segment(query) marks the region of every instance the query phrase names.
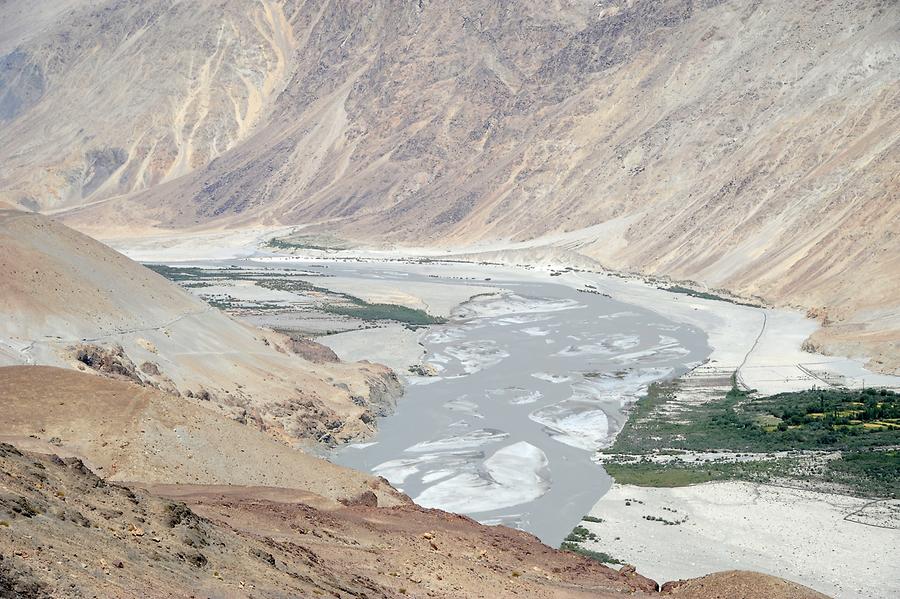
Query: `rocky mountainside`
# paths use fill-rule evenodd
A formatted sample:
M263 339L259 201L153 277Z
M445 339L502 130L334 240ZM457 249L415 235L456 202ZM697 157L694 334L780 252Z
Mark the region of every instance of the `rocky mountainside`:
M0 443L0 596L33 599L56 597L342 597L481 597L488 588L494 597L528 597L607 598L639 590L652 591L657 585L645 578L620 573L577 556L554 551L527 534L507 529L489 529L463 517L425 510L413 505L396 508L364 506L317 506L317 498L284 489L210 488L195 486L159 489L108 483L91 472L80 460L23 452L10 445Z
M323 362L305 346L285 336L241 323L194 297L161 276L96 241L46 217L36 214L0 209L0 365L39 364L68 367L141 384L181 397L243 423L250 424L287 443L338 442L372 434L376 415L389 411L401 389L395 374L386 367L369 363Z
M62 208L147 188L200 168L241 141L256 124L284 80L289 41L282 9L271 2L261 2L248 11L242 1L174 3L163 0L144 2L77 0L54 0L35 10L32 2L5 2L0 9L0 20L7 26L0 30L0 74L0 152L4 165L3 182L14 184L13 196L20 205L45 209Z
M176 3L117 0L57 0L31 18L21 16L31 3L6 2L1 21L26 25L0 29L0 200L45 211L64 210L70 224L97 235L161 228L313 223L341 236L366 241L445 246L500 245L543 238L590 256L609 267L662 274L810 309L828 325L812 342L812 348L871 356L876 369L900 368L900 311L894 292L900 283L900 201L900 5L890 0L753 0L568 0L563 2L262 0L249 9L240 1Z
M99 596L113 598L180 597L359 597L380 598L417 597L525 597L567 599L611 599L617 597L658 597L655 583L630 571L618 572L581 557L551 549L525 533L501 527L484 527L464 517L410 505L387 508L359 505L322 507L313 497L283 489L214 488L193 486L163 488L109 483L94 474L79 460L22 451L0 442L0 596L27 599ZM672 591L673 596L709 599L726 596L735 599L824 599L824 595L776 578L744 572L726 572L683 583Z

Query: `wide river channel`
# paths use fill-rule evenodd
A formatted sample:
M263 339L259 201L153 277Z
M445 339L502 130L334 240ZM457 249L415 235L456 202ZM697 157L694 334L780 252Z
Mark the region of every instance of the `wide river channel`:
M592 458L596 450L609 444L625 422L624 408L638 398L653 381L682 374L709 354L705 333L694 327L672 322L652 312L598 294L583 292L561 284L494 279L483 284L504 290L499 294L477 297L456 309L448 323L430 327L420 338L428 353L424 360L435 367L436 376L408 376L406 391L393 414L380 420L378 437L370 443L347 446L332 454L335 462L383 476L422 505L466 514L484 523L501 523L528 531L550 544L557 546L611 485L611 480ZM442 280L393 265L338 263L329 265L330 275L438 283Z
M643 394L651 382L680 375L710 354L705 333L695 327L671 321L654 312L592 292L534 279L504 280L495 276L490 281L466 280L476 295L482 287L491 294L477 296L456 308L446 324L430 326L419 333L432 376L404 374L406 389L393 414L378 420L378 435L370 442L337 448L329 457L337 463L383 476L421 505L461 513L487 524L501 523L533 533L548 544L557 546L611 485L611 479L593 458L597 449L610 445L626 420L625 408ZM405 283L462 284L458 278L443 277L439 265L333 261L323 268L321 263L279 261L276 266L264 259L204 263L208 266L267 267L328 275L314 279L316 284L328 288L328 276L357 279L363 289L366 281L395 282L401 291ZM376 329L372 331L372 344L380 343Z

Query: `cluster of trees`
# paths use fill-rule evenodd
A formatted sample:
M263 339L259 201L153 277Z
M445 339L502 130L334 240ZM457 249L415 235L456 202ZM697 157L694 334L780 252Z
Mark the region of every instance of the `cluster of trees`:
M797 393L783 394L772 397L768 412L782 420L779 429L784 430L790 426L804 425L814 428L832 429L836 426L845 426L857 422L873 422L900 418L900 402L896 393L886 389L866 389L862 391L848 391L814 390Z

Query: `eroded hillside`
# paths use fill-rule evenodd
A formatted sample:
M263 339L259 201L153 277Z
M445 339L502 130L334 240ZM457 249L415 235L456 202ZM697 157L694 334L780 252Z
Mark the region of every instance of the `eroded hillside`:
M12 184L11 197L22 206L52 210L74 206L143 189L201 168L248 136L283 85L294 40L279 3L266 1L252 4L200 2L183 3L72 0L42 3L38 10L29 2L12 2L0 7L0 20L11 24L0 33L0 108L0 153L4 166L0 181Z
M653 582L630 571L618 572L576 555L552 550L527 534L502 527L484 527L466 518L415 506L376 508L362 505L323 509L309 505L310 497L283 489L207 488L201 487L163 488L107 484L76 459L21 452L6 443L0 446L0 592L23 599L92 595L121 598L218 596L223 597L258 597L313 596L390 598L405 597L528 597L560 599L634 597L658 597ZM745 572L724 572L672 585L671 596L711 599L725 596L735 599L822 599L826 596L799 585L765 575Z
M386 367L369 363L321 362L311 350L316 343L299 344L284 335L243 324L187 293L161 276L92 239L42 215L0 209L0 365L41 364L73 368L156 388L260 429L287 443L315 442L334 443L372 434L376 415L388 413L401 389L395 374Z

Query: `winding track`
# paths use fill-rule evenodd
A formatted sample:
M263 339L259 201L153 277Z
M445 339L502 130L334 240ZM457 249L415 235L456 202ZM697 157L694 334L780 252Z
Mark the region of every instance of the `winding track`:
M761 338L765 331L767 323L767 315L764 309L762 310L763 322L760 330L752 345L745 355L743 360L735 371L736 379L739 384L746 390L751 389L743 380L741 373L742 368L745 366L750 356L757 346Z
M86 338L77 337L73 338L62 338L54 336L44 336L43 340L33 341L24 347L18 348L5 341L0 340L0 345L8 347L16 354L22 356L25 364L35 364L35 360L32 354L35 345L42 343L46 344L55 343L93 343L103 341L117 336L126 335L150 331L156 331L173 325L187 318L201 315L217 309L212 306L207 306L201 309L186 312L168 321L159 324L139 327L116 329L112 332L98 337Z

